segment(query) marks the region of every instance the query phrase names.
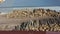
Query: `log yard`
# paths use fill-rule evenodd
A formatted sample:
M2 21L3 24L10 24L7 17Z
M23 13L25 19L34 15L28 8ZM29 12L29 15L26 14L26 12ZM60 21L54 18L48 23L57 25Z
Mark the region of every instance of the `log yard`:
M34 9L32 10L28 9L24 9L20 10L20 9L13 10L10 12L6 14L2 13L0 13L0 30L3 31L9 31L16 30L29 31L29 30L36 31L55 31L60 32L60 12L55 11L57 10L44 9L40 8L38 9Z

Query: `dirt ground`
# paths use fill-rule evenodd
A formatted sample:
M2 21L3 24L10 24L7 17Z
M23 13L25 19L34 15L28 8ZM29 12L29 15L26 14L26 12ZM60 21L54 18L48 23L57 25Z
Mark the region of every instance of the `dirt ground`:
M38 17L28 18L20 19L14 18L16 19L12 18L6 18L6 16L4 15L0 15L0 24L19 24L23 22L25 22L31 20L37 20L45 18L50 18L48 17Z

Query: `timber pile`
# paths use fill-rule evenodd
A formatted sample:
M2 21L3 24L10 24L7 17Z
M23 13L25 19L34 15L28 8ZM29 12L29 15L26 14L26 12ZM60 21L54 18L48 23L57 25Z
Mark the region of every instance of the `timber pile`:
M7 18L20 18L18 19L23 18L32 18L37 17L35 18L40 17L49 17L51 18L46 18L38 20L39 21L35 20L31 20L26 22L24 22L19 25L15 26L15 29L13 30L25 30L30 31L28 30L39 31L56 31L60 32L60 12L54 11L56 10L44 9L33 9L33 11L21 10L13 10L13 12L12 12L8 14L7 13Z
M55 10L45 9L33 9L33 11L29 11L29 9L25 10L13 10L11 13L7 14L7 18L22 18L27 17L25 18L29 17L27 18L38 17L47 17L45 16L50 17L59 17L60 16L60 12L56 12Z

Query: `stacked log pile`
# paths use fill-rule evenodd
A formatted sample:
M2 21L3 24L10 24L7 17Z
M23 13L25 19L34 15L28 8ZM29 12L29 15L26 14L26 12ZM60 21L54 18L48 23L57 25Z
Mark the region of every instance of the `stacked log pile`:
M47 16L51 17L55 17L60 16L60 12L56 12L55 10L45 9L33 9L33 11L27 11L30 9L26 10L14 10L6 16L8 17L6 18L19 18L30 17L28 18L37 17L47 17L45 16L49 17Z
M60 32L60 12L54 11L56 10L44 9L33 9L33 11L29 11L21 10L23 11L19 10L13 10L13 12L8 14L7 13L7 18L20 18L18 19L23 18L32 18L37 17L35 18L40 17L49 17L51 18L46 18L38 20L32 20L25 22L24 22L19 25L15 26L15 29L13 30L25 30L30 31L28 30L39 31L56 31Z

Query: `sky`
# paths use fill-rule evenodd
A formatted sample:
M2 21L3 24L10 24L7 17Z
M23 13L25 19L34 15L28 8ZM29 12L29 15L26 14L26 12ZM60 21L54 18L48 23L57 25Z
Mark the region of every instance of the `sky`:
M19 6L60 6L60 0L15 0L15 3L12 5Z
M1 2L0 7L9 7L22 6L60 6L60 0L4 0L6 1L2 3Z
M6 0L2 3L0 3L0 12L6 12L12 10L12 8L25 7L37 7L48 6L60 6L60 0ZM60 8L56 8L54 9L58 9ZM51 8L52 8L53 7L51 7Z

